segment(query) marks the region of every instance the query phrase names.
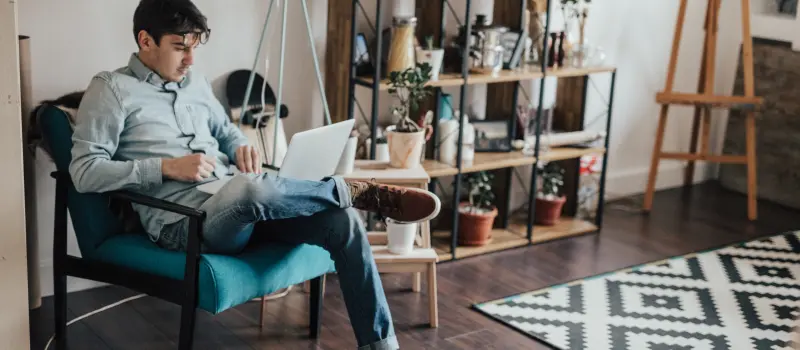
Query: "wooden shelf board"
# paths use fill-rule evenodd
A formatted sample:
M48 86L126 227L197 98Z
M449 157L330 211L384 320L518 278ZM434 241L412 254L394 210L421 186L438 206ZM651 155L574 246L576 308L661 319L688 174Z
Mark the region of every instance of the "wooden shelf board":
M532 243L540 243L557 239L579 235L597 230L597 226L588 221L565 216L561 218L559 222L553 226L534 225ZM509 224L509 230L518 234L523 235L527 235L527 223L524 214L520 215L516 214L512 217Z
M540 153L539 159L546 161L554 161L570 159L581 157L586 155L595 154L601 154L605 153L605 148L585 148L563 147L557 147L543 153Z
M463 173L467 173L505 168L536 164L536 158L524 154L520 151L512 152L476 152L473 162L462 164ZM541 155L540 159L550 161L562 160L576 158L586 155L599 153L601 154L605 152L605 148L581 148L559 147L551 150ZM431 178L457 175L458 171L457 167L434 160L428 159L423 162L423 167Z
M577 68L573 68L569 67L565 68L549 69L547 72L546 76L563 77L574 77L583 76L591 74L600 73L612 72L616 70L616 68L608 66L597 66L595 67Z
M512 152L476 152L473 161L462 163L462 173L467 173L527 165L535 164L535 158L530 156L525 155L520 151ZM434 177L450 176L458 173L458 168L435 160L426 160L423 165L429 176Z
M505 69L493 74L492 73L470 72L466 80L467 85L480 84L487 84L520 81L538 79L545 76L537 65L531 65L509 70ZM547 76L562 77L572 77L588 75L595 73L612 72L616 68L605 66L597 66L599 67L549 69L546 74ZM460 86L465 83L460 73L440 73L438 81L431 81L426 85L434 87L447 87ZM355 79L372 86L374 79L370 76L362 76ZM379 85L379 90L388 90L390 87L388 79L382 79Z
M456 258L458 259L493 252L524 246L528 244L526 237L509 230L499 229L494 229L492 232L492 239L488 244L481 246L465 246L459 245L456 249ZM432 234L432 244L439 256L439 261L443 261L452 259L450 247L451 235L451 231L434 231Z

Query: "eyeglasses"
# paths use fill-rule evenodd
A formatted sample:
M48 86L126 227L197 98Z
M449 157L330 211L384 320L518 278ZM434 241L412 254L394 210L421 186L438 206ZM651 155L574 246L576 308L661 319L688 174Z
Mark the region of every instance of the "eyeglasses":
M188 47L199 45L203 45L207 43L209 39L211 30L209 28L208 30L199 32L197 31L181 33L177 34L183 36L183 44Z

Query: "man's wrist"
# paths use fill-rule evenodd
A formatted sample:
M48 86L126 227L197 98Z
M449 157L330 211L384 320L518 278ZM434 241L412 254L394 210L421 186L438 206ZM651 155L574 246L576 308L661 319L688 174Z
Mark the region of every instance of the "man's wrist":
M164 163L162 158L149 158L140 161L140 182L146 186L161 184L162 183Z

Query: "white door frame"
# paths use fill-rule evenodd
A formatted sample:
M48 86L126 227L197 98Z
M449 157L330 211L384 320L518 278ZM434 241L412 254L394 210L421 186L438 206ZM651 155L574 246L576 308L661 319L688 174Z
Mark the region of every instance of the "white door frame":
M0 164L2 164L2 184L0 188L0 252L0 349L30 349L29 334L27 264L23 164L22 152L23 142L22 136L19 57L17 15L17 0L0 1Z

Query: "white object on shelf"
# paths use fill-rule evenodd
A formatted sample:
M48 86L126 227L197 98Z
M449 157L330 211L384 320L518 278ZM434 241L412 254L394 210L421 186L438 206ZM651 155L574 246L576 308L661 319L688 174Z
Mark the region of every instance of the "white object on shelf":
M440 49L428 50L418 47L416 50L416 59L418 64L427 63L431 66L431 81L438 81L439 72L441 68L443 60L444 49Z
M577 131L575 132L564 132L554 133L547 135L541 135L540 145L540 149L544 149L554 147L575 144L579 144L594 141L604 138L606 136L604 131ZM531 143L526 149L530 149L533 150L537 138L534 136L527 141Z
M378 161L384 161L388 162L389 160L389 148L387 143L378 143L380 144L376 144L376 149L375 160Z
M388 249L390 253L402 255L411 253L413 251L417 229L417 223L401 223L388 218L386 219L387 231Z

